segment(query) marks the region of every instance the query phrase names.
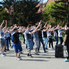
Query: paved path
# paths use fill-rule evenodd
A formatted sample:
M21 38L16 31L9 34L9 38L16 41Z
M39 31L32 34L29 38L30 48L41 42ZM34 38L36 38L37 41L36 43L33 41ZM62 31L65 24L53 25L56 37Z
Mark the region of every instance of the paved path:
M10 47L10 51L5 53L8 55L4 57L0 56L0 69L69 69L69 63L67 63L63 61L65 59L63 58L55 58L54 54L55 56L55 50L48 50L48 52L46 53L43 52L43 48L41 46L41 51L40 49L41 52L39 56L37 56L34 54L34 50L32 51L33 57L34 58L27 57L27 49L26 51L25 46L23 43L23 47L24 51L23 49L24 54L21 54L22 60L18 61L17 61L15 57L14 48L12 50ZM55 43L54 44L55 46ZM66 54L65 55L66 57Z

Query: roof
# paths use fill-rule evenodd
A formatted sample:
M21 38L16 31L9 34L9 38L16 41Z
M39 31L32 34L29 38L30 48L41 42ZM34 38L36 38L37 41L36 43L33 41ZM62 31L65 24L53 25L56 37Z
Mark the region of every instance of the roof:
M48 0L47 3L48 5L50 2L54 2L56 0Z
M46 3L39 3L36 7L40 6L39 7L38 13L42 12L43 14L44 10L44 9L46 5Z

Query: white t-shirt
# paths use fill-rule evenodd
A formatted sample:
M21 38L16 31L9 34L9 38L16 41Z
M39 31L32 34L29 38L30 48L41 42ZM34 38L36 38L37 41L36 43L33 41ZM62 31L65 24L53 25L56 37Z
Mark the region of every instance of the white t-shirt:
M51 32L47 32L47 37L51 37L51 35L52 37Z
M61 31L58 30L58 37L62 37L62 35Z

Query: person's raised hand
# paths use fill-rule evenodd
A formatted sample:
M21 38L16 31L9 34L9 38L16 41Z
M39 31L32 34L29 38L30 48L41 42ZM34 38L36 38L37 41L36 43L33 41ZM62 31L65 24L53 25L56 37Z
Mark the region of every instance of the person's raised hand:
M44 24L47 25L47 22Z
M7 23L7 20L4 21Z
M3 22L4 24L4 19Z

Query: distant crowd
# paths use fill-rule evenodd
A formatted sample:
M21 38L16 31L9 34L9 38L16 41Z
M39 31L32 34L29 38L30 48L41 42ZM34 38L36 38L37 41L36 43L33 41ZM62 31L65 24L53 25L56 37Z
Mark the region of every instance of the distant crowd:
M41 21L37 24L39 25L33 25L29 24L27 27L21 26L17 26L15 23L13 26L9 27L7 27L7 20L3 20L2 24L0 26L0 40L1 52L1 56L3 56L3 57L7 55L3 52L10 51L9 48L10 45L12 49L14 47L15 52L16 56L15 54L16 58L16 60L21 60L21 58L20 54L22 53L22 49L21 36L23 36L23 43L26 44L26 48L28 51L28 52L27 56L33 58L32 54L31 53L31 49L32 51L34 47L35 49L35 55L39 55L40 52L41 42L43 47L44 53L47 53L48 51L48 49L53 49L54 51L55 47L54 48L53 44L54 39L56 41L56 45L54 46L58 45L58 38L60 41L59 45L60 44L62 46L64 45L62 44L66 45L67 49L68 55L67 59L64 61L69 61L69 45L68 47L69 43L69 23L66 23L65 27L64 28L60 27L59 23L57 26L54 26L47 24L47 21L43 27L42 22L42 20L39 20ZM64 42L63 44L63 36L61 35L65 34ZM3 27L3 25L5 22L5 27ZM48 46L49 43L49 48Z

